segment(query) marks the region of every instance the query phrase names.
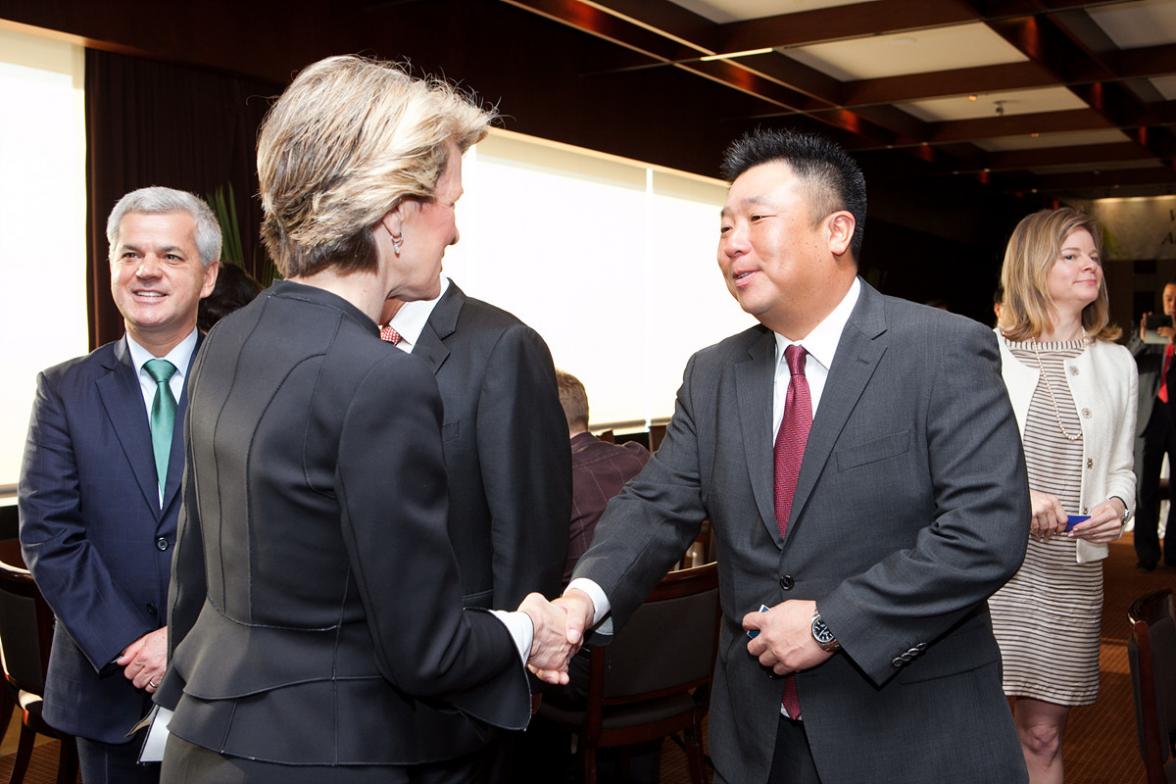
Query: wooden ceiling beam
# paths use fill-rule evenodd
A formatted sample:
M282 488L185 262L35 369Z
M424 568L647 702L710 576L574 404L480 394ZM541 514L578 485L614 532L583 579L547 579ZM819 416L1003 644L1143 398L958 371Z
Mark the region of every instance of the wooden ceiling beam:
M980 93L1048 87L1059 85L1059 75L1053 74L1046 65L1030 61L870 79L847 82L842 85L842 105L849 108L879 104L898 103ZM1092 83L1097 81L1110 82L1176 73L1176 43L1107 53L1108 67L1081 63L1069 65L1070 74L1060 82L1068 86Z
M1025 189L1036 188L1040 191L1054 192L1090 188L1110 188L1143 185L1164 185L1176 182L1176 172L1169 166L1154 166L1145 168L1131 169L1096 170L1068 173L1035 175L1031 174L1003 179L1004 184L1013 189Z
M795 47L835 41L975 22L980 17L974 7L962 0L875 0L849 5L786 14L719 25L717 41L723 51L732 52L766 48Z
M1116 74L1122 79L1155 76L1176 73L1176 43L1124 50L1109 54Z
M1140 149L1139 145L1127 142L1004 151L988 153L983 167L995 171L1018 170L1049 166L1090 164L1095 169L1099 164L1146 160L1151 158L1147 151Z
M703 48L709 53L717 53L719 25L706 18L668 0L581 0L581 4L599 10L683 43Z
M1051 86L1057 83L1048 70L1037 62L1021 62L861 80L844 83L843 88L843 105L850 107L906 102L970 94Z

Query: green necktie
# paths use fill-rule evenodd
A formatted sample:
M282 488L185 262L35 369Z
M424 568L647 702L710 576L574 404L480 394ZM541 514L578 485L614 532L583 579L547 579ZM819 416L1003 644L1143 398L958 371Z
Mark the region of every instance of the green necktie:
M150 426L161 501L164 493L176 414L177 404L170 387L169 381L177 369L171 362L163 359L152 359L145 363L144 368L157 385L156 392L150 413Z

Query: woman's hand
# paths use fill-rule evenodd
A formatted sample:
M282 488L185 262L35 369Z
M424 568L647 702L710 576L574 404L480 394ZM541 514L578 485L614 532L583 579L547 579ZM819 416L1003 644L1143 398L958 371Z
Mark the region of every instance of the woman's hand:
M1030 490L1032 513L1030 529L1030 535L1039 540L1044 541L1054 534L1063 532L1067 522L1067 516L1058 498L1051 494Z
M1121 535L1123 515L1126 510L1121 500L1117 498L1112 498L1094 507L1091 511L1091 515L1089 519L1075 526L1069 533L1072 538L1079 538L1094 543L1106 543L1116 540Z

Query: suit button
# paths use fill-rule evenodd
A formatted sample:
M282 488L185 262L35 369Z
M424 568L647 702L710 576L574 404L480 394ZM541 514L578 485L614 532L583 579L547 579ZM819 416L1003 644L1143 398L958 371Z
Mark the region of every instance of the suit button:
M779 579L779 584L782 590L789 591L793 589L795 585L795 579L790 574L784 574Z
M162 551L166 551L169 546L168 539L161 537L156 540L156 546L158 550Z
M1093 467L1094 462L1092 458L1088 458L1086 462L1086 466L1088 469L1092 469Z
M1079 375L1079 369L1076 367L1070 367L1069 370L1071 376L1075 376Z
M1082 417L1087 418L1091 418L1091 412L1089 408L1082 408L1081 413Z
M897 656L892 659L891 664L895 669L899 669L903 667L906 662L900 657Z
M157 617L157 608L151 603L146 604L146 610L151 617Z

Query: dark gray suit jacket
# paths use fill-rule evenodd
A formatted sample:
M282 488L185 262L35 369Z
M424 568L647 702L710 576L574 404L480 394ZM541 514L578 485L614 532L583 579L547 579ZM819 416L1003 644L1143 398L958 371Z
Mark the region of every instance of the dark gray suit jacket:
M466 296L453 282L434 308L412 352L433 367L444 408L443 449L449 485L449 530L459 565L465 606L513 610L530 591L554 597L560 588L571 515L571 460L566 421L560 406L551 356L543 338L513 315L487 303Z
M447 505L440 435L441 407L433 377L424 363L379 341L374 323L352 305L327 291L285 281L217 324L207 339L190 381L184 497L170 593L170 665L157 702L176 709L170 730L181 738L224 754L293 765L407 764L448 759L476 749L484 742L486 727L475 719L511 729L525 728L530 716L529 692L519 653L504 626L487 612L462 609L456 564L446 530Z
M999 659L985 600L1017 570L1024 555L1030 512L1025 466L1018 430L1000 374L999 356L992 332L973 321L881 295L863 282L861 295L841 339L812 425L784 542L780 537L773 507L772 414L774 335L760 325L702 351L690 359L665 441L644 471L612 502L574 576L594 579L611 599L613 623L622 625L652 586L691 541L707 515L716 531L723 620L710 715L711 751L719 778L731 782L764 781L771 765L782 687L749 654L741 619L747 612L788 599L814 599L844 650L797 678L803 716L818 772L830 784L889 781L910 784L1025 782L1024 764L999 681Z
M1137 334L1131 337L1128 347L1136 362L1139 374L1138 395L1138 412L1135 437L1139 438L1143 436L1147 428L1161 383L1163 360L1166 346L1159 344L1148 344L1141 341ZM1142 462L1137 445L1136 470L1140 470Z

